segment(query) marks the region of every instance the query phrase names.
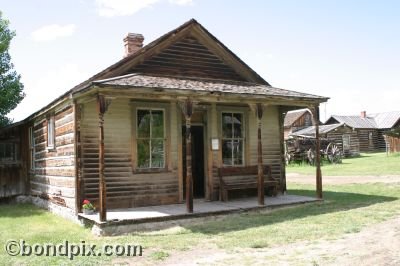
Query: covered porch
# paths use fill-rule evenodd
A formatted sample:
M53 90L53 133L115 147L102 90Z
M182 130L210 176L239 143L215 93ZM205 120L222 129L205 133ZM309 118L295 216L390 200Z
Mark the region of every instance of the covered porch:
M218 170L225 166L240 167L257 166L257 172L254 176L257 182L257 198L253 198L249 208L269 206L273 201L264 197L264 178L263 165L271 166L272 178L279 180L281 194L286 192L283 134L283 120L285 112L292 109L308 107L314 115L314 122L318 137L318 113L319 103L326 100L317 96L291 92L269 86L243 82L210 81L206 80L198 81L182 78L134 74L94 82L88 88L96 89L83 91L75 97L80 111L77 130L81 140L77 147L83 160L77 162L77 211L81 211L81 203L84 197L94 201L99 210L99 221L106 222L113 219L106 216L122 208L165 205L167 209L173 204L185 202L186 206L178 204L184 213L190 216L202 211L202 206L197 206L195 186L199 178L194 172L193 157L202 153L200 166L203 178L200 183L204 190L202 194L203 202L218 200L221 182L218 176ZM161 147L149 147L146 156L150 158L150 163L142 164L141 142L145 136L149 143L152 135L146 132L162 132L157 140ZM322 200L322 184L318 152L317 155L317 197ZM142 134L142 127L145 121L160 121L151 128ZM200 128L200 141L193 141L193 127ZM222 206L226 208L231 203L218 203L209 206ZM235 207L237 211L242 207Z
M197 223L202 222L206 219L218 219L230 214L257 211L267 211L276 208L321 201L318 198L294 195L279 195L279 196L266 198L265 205L259 205L256 197L243 198L231 200L227 202L217 201L208 201L201 199L195 199L194 203L196 207L192 213L188 213L184 203L141 207L109 210L107 212L107 221L101 221L98 214L79 214L80 220L85 224L93 225L93 233L100 235L117 235L137 231L164 229L176 226L180 226L191 223Z

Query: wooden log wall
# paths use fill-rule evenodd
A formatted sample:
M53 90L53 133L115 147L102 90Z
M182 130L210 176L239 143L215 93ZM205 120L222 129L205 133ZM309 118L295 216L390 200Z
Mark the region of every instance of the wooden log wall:
M135 72L154 74L195 77L196 77L242 81L246 81L240 75L220 58L210 50L194 36L188 36L172 44L161 52L143 62L130 71Z
M13 143L15 148L15 161L0 162L0 199L19 195L23 195L27 193L29 188L29 178L28 171L29 151L22 147L27 147L28 137L27 138L28 131L26 125L19 125L5 130L0 133L0 142L7 143Z
M312 115L308 112L306 112L292 124L292 132L294 132L303 128L307 127L312 126Z
M26 180L25 176L23 174L20 162L15 164L0 164L0 199L25 194Z
M360 146L360 152L376 152L380 151L379 146L383 145L378 143L380 143L379 138L380 135L378 130L374 129L357 129ZM372 134L372 138L370 138L370 133Z
M166 141L167 160L166 165L171 165L171 168L167 167L166 171L145 173L133 172L132 157L135 153L133 136L136 136L133 116L135 108L134 104L131 104L129 99L114 99L111 103L104 117L105 149L105 172L107 199L107 209L163 204L177 203L179 199L178 191L179 185L177 169L177 163L178 145L170 145L170 139ZM95 102L89 102L84 105L81 117L81 131L82 163L83 191L84 197L97 203L98 199L98 118L96 110ZM166 130L170 129L169 136L174 136L171 138L177 138L177 130L176 119L169 120L166 116L165 123L174 122L169 126L166 125Z
M75 177L74 154L74 114L72 104L55 112L55 145L54 149L47 149L47 119L43 118L35 122L34 127L35 149L35 164L33 173L30 182L32 196L38 196L61 206L67 207L71 209L75 209Z
M288 139L290 134L294 132L307 127L312 126L312 116L310 112L306 112L301 116L289 127L284 127L284 139Z
M377 151L386 151L386 143L384 133L389 130L387 129L381 129L377 130L377 137L376 141L377 145Z
M343 153L344 156L347 157L356 156L360 154L360 146L357 132L352 130L351 128L345 127L340 127L336 129L338 130L334 130L328 133L323 137L325 137L330 140L334 141L334 142L339 148ZM350 149L348 150L344 150L343 147L343 136L345 135L349 135L350 137Z
M271 165L272 169L272 175L274 178L281 179L281 153L280 140L279 117L278 106L266 106L264 112L262 120L262 132L263 164ZM248 126L249 136L248 140L249 142L249 165L257 165L257 123L255 115L252 111L249 115L249 122Z

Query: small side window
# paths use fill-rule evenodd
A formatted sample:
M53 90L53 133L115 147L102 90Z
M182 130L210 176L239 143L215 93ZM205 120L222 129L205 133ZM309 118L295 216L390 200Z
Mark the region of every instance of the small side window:
M16 151L15 144L13 143L0 143L0 162L12 162L16 161Z
M33 170L35 169L35 144L34 131L33 127L30 127L29 130L29 139L30 157L30 169Z
M55 147L55 123L54 114L47 119L47 148L52 149L56 148Z
M343 141L343 150L345 151L350 150L350 135L343 135L342 139Z

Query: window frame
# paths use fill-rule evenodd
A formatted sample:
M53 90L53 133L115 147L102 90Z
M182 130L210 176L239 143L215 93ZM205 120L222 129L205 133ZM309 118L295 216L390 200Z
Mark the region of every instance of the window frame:
M135 140L135 154L136 158L134 167L136 172L158 172L167 169L167 150L166 152L167 144L167 133L166 118L167 112L166 108L162 107L158 107L148 106L150 107L142 106L137 106L134 113L135 117L134 122L135 136L134 134ZM138 150L137 148L138 144L138 140L149 140L150 149L151 151L151 143L152 139L163 140L163 167L152 167L152 157L150 151L150 158L149 167L139 167L138 156ZM150 121L150 137L148 138L139 137L138 134L139 133L138 128L138 111L142 110L149 111L151 115L153 111L162 111L163 115L163 138L152 138L152 124ZM152 120L152 114L150 117Z
M48 150L52 150L55 149L55 116L56 115L52 114L46 120L47 133L46 144Z
M30 159L30 169L31 171L35 170L35 143L34 130L34 126L30 126L28 130L29 130L28 137L29 135L29 141Z
M0 154L0 163L6 163L4 164L11 163L11 164L17 162L17 147L16 143L8 141L1 141L0 144L0 146L4 146L4 148L2 149L0 149L0 153L3 149L3 154ZM6 147L8 144L11 148L11 157L6 157ZM4 156L4 157L1 156L5 155Z
M343 151L347 151L351 149L351 135L349 134L343 134L342 139L342 143ZM345 139L349 140L348 141L347 145L346 143L346 148L345 145Z
M219 113L219 121L220 121L219 125L220 131L221 159L223 166L235 167L236 166L245 166L246 164L246 160L245 156L246 144L247 127L246 122L246 112L242 110L225 109L221 109ZM223 116L224 112L226 115L226 113L231 114L232 117L235 114L240 114L242 117L242 126L241 130L242 136L241 138L234 138L233 135L233 131L232 132L232 137L230 138L225 138L223 135ZM224 140L241 140L242 142L242 150L241 154L242 160L242 164L234 164L234 160L233 149L232 150L231 158L232 162L232 164L225 164L224 162L223 153L223 149L224 145L223 144Z

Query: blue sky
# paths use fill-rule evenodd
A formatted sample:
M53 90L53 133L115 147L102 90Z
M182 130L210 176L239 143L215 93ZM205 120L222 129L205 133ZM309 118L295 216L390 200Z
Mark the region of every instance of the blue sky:
M400 1L314 1L310 0L296 1L282 0L268 1L148 0L81 0L59 1L42 0L30 1L26 0L8 1L0 0L0 8L4 17L10 20L10 26L17 34L12 43L10 52L17 71L21 74L27 96L24 100L10 115L17 122L42 107L67 90L123 57L123 37L129 32L143 33L146 44L192 18L197 20L258 73L274 86L331 97L327 105L321 107L321 120L332 114L359 114L363 109L370 113L399 110L400 88Z

